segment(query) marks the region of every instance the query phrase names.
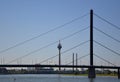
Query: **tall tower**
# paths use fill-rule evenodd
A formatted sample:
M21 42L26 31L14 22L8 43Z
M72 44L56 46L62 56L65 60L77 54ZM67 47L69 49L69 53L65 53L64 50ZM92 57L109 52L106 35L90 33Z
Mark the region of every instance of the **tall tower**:
M91 68L89 68L88 77L91 78L95 78L96 76L95 72L95 68L92 66L94 65L93 62L93 10L90 10L90 64Z
M93 66L93 10L90 10L90 66Z
M59 51L59 66L61 65L61 50L62 46L60 42L60 41L59 39L59 43L57 47ZM59 67L59 70L60 72L61 68L61 67Z

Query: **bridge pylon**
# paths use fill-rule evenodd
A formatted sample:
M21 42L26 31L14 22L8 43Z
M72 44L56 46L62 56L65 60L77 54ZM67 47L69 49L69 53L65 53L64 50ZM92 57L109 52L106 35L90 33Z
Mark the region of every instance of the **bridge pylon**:
M88 78L96 78L95 68L94 67L90 67L89 69L88 67Z
M95 72L95 68L93 66L92 68L93 64L93 10L90 10L90 66L92 66L88 69L88 78L95 78L96 76Z

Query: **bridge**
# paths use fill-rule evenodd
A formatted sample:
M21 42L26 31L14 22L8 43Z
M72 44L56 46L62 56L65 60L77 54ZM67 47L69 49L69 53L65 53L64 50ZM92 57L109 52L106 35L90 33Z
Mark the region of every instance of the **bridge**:
M93 10L90 10L90 40L89 40L77 45L78 46L75 46L61 53L61 50L62 46L60 42L60 40L58 46L59 47L57 47L59 51L59 54L55 56L49 58L41 62L43 62L53 58L57 56L59 56L59 65L45 65L47 64L42 65L28 64L1 64L0 67L50 67L59 68L59 71L61 71L61 68L88 68L89 72L88 73L88 77L91 78L95 78L96 76L95 69L97 68L101 68L116 69L118 70L118 78L120 78L120 66L116 66L116 65L95 54L94 53L93 42L94 42L99 45L115 54L120 56L120 54L104 45L99 42L95 40L93 40L93 29L97 30L98 31L108 37L118 42L120 42L120 41L111 36L110 35L95 27L94 28L93 21L93 15L97 16L99 18L112 26L118 28L116 29L120 29L119 27L115 25L103 18L98 15L93 13ZM61 54L62 54L79 46L88 42L89 42L90 42L90 65L77 65L77 58L76 59L76 65L74 65L74 53L73 56L73 65L62 65L61 62ZM53 29L38 36L34 37L30 39L15 45L4 50L0 51L0 53L3 53L7 51L20 45L25 44L25 43L41 36L47 33L51 32L55 30L71 23L79 19L80 18L77 18L67 23L62 25L59 27ZM107 63L114 65L112 66L104 66L94 65L93 56L95 56L103 60L104 61L109 62ZM59 42L57 41L55 42L54 42L39 49L25 55L21 57L20 58L23 58L29 55L32 55L30 54L38 51L51 45L54 45L52 44ZM63 38L62 40L66 39L66 38L70 37L79 32L86 30L88 27L84 29L83 29L68 36ZM17 60L18 59L20 59L18 58L9 62L10 63ZM86 16L85 14L83 17ZM75 56L77 57L77 55Z
M93 69L98 68L104 68L113 69L117 69L118 71L118 78L120 78L120 66L97 66L83 65L40 65L26 64L19 65L11 64L6 65L8 64L4 65L0 65L0 67L48 67L61 68L89 68L90 69L89 71L89 75L88 73L90 79L91 78L95 78L96 77L95 72L95 70ZM92 69L92 74L91 76L91 72L90 72Z

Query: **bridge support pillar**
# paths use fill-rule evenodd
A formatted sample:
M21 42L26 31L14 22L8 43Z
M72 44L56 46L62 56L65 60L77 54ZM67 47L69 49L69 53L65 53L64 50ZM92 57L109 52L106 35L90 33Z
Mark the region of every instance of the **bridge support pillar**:
M89 68L88 71L88 78L96 78L95 68L93 67L91 68Z
M120 69L118 67L118 79L120 79Z

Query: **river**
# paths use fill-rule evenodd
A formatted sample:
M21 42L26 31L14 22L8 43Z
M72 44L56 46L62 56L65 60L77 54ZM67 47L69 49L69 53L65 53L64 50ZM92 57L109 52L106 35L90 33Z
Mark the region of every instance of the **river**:
M29 74L27 75L23 74L25 75L20 74L16 75L18 74L14 75L16 74L12 75L0 75L0 82L120 82L120 79L116 78L118 77L107 76L103 77L105 76L98 76L94 79L88 79L88 77L86 76L76 76L62 75L53 75L51 74L47 75L43 74L45 75L41 74Z

